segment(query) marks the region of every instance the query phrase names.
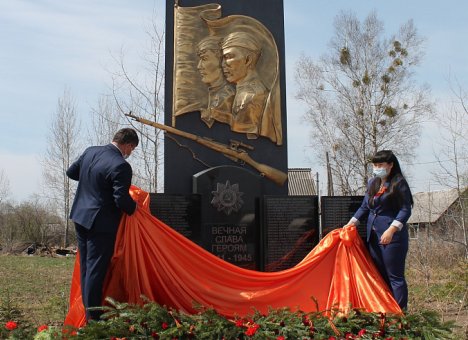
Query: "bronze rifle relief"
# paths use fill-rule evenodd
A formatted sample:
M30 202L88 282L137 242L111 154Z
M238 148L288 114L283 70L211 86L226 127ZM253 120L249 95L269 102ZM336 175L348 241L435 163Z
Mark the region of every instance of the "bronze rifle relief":
M284 184L287 179L287 174L279 170L265 164L260 163L251 158L245 149L253 149L252 147L239 141L231 140L229 146L222 143L177 129L169 126L152 121L136 116L131 113L126 114L126 116L146 125L152 126L168 133L186 138L215 151L221 153L227 157L235 161L248 164L259 172L263 176L280 186L284 185Z

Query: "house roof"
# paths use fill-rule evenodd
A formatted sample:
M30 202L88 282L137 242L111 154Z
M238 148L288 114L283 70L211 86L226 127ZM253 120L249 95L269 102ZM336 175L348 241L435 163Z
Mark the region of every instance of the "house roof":
M290 196L295 195L316 195L316 188L315 183L312 172L310 168L289 168L288 171L288 193Z
M424 192L420 192L413 194L414 204L411 217L409 218L408 223L435 223L447 209L454 203L458 196L457 189L449 189L451 190Z

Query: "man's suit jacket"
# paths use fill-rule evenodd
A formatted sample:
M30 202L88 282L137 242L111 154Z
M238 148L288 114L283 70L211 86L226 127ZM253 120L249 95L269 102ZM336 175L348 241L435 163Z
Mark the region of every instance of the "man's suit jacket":
M360 221L363 217L368 216L367 225L367 240L369 240L372 228L376 231L379 240L383 233L387 230L394 220L399 221L403 226L401 230L393 235L392 242L402 241L408 238L408 234L406 224L411 214L411 191L405 179L401 179L398 183L396 188L397 192L392 195L388 194L390 182L383 184L388 188L381 196L375 197L373 206L369 206L369 200L368 189L361 205L361 206L353 216ZM369 181L368 188L372 185L375 178ZM400 196L401 203L399 204L397 197L399 194Z
M92 228L97 231L106 232L116 232L121 218L122 211L130 215L136 210L136 204L129 194L132 176L132 169L129 163L123 157L119 149L114 144L109 144L104 146L95 146L87 148L77 161L72 164L67 171L67 176L72 179L79 181L71 211L70 217L74 222L79 224L88 229Z

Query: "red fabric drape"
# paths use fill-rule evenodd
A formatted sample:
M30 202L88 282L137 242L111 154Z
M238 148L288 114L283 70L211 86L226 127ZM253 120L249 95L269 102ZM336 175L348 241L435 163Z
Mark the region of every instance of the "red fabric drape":
M142 303L141 294L158 303L191 313L196 312L192 306L194 302L213 308L227 317L252 313L254 308L264 313L271 307L283 307L298 308L304 311L316 311L316 299L320 311L336 308L346 312L350 307L379 312L402 313L371 260L354 225L332 231L296 266L280 272L259 272L241 268L224 261L208 252L178 233L150 214L149 209L149 194L133 186L131 192L133 198L138 201L138 210L131 216L124 215L121 221L114 252L104 289L104 296L109 296L119 301ZM64 324L79 327L85 323L79 279L79 262L77 257L73 274L70 298L70 309Z

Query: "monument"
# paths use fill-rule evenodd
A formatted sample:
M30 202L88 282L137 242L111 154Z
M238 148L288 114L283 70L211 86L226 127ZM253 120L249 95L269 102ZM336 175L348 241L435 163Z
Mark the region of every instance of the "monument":
M264 0L220 0L215 3L201 0L177 0L166 5L166 49L165 124L160 124L130 115L140 122L165 130L164 193L151 195L151 210L154 215L182 234L222 259L245 268L270 271L286 269L298 263L317 243L319 234L318 196L288 196L287 123L285 86L283 0L269 0L267 7Z
M175 128L231 146L234 150L245 150L254 161L286 174L287 170L287 139L285 90L283 1L279 0L268 1L268 7L262 0L222 0L215 3L199 0L180 0L166 6L166 62L165 123ZM262 172L247 164L227 158L222 153L209 151L195 142L183 140L170 136L165 139L165 161L165 193L192 193L192 175L209 168L224 165L242 167L257 174ZM262 177L260 184L264 194L287 195L287 183L281 185Z

